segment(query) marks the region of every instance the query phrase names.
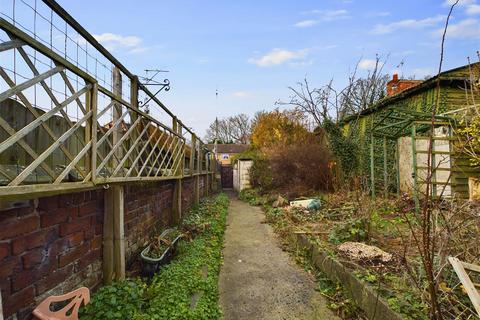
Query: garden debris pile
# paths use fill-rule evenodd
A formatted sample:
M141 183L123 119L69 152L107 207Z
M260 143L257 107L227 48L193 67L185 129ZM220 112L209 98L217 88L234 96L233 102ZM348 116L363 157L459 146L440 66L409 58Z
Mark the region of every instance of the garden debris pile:
M378 263L387 264L393 261L393 255L382 250L378 247L357 242L345 242L338 246L338 250L342 253L347 257L355 261L365 263L367 262L372 263Z

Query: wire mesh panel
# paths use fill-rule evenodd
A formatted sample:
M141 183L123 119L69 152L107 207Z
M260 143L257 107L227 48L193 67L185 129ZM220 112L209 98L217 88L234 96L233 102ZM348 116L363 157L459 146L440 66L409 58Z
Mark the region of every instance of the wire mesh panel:
M152 83L141 83L65 11L52 0L0 0L0 197L32 192L55 191L91 187L97 184L130 181L170 179L209 171L205 145L146 87ZM157 88L156 92L169 89L169 81L153 83Z
M91 107L93 84L83 79L72 85L72 78L76 77L60 63L49 56L38 52L17 35L15 27L5 28L1 35L2 41L0 48L0 89L0 126L2 130L0 134L0 164L1 184L11 187L35 183L47 183L58 184L65 181L76 182L85 182L91 178L89 157L92 147L92 121L93 111ZM2 26L6 26L5 21L1 20Z

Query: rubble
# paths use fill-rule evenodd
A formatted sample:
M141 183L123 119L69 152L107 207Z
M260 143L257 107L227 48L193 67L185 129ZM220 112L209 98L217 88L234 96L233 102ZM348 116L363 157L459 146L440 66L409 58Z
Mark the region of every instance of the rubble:
M384 251L377 247L358 242L345 242L338 246L338 250L346 256L353 260L365 263L366 262L380 262L384 264L390 263L393 259L393 255Z

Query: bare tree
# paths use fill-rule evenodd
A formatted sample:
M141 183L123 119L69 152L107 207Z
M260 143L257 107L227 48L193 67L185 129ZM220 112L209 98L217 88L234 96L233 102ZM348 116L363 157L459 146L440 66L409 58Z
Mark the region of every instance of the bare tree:
M382 73L387 59L383 60L377 54L375 61L375 65L373 69L369 70L366 77L362 78L357 78L357 72L360 61L358 61L353 72L349 77L349 83L339 94L338 102L341 104L339 117L341 118L347 115L355 114L364 110L367 109L386 96L386 87L390 75Z
M337 122L346 115L358 113L368 108L385 96L386 86L389 76L382 72L386 62L377 54L374 66L364 78L358 78L357 73L360 60L357 63L353 71L349 76L347 86L339 91L334 88L332 79L327 85L317 88L312 88L306 77L302 82L298 82L296 88L288 87L292 93L289 102L278 101L277 104L292 106L310 116L320 126L328 119Z
M228 118L228 122L231 128L231 135L234 141L241 144L248 144L250 140L251 128L251 122L249 117L245 114L237 114L239 115L232 116Z
M251 121L247 114L239 114L227 118L221 119L217 119L212 123L210 125L206 133L206 137L205 137L207 141L215 141L217 138L217 142L226 143L233 143L248 144L250 139L251 129Z

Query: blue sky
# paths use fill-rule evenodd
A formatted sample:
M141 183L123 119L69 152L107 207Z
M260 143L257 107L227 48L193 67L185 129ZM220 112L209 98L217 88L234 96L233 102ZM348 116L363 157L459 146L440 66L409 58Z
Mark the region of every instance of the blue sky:
M163 102L188 125L203 136L208 125L216 118L243 112L251 115L257 111L273 109L278 99L287 100L289 95L288 87L307 76L312 85L321 86L333 78L336 86L340 88L345 85L348 73L360 59L361 72L367 72L375 55L388 56L387 72L392 74L402 60L405 64L398 71L405 76L423 77L435 74L438 67L440 34L448 9L445 0L370 1L366 0L278 1L165 1L151 0L135 1L91 0L75 1L59 0L60 4L105 45L126 66L137 75L145 75L144 69L167 69L172 89L160 96ZM454 12L446 46L445 69L467 64L466 56L475 57L480 47L480 1L463 0ZM219 94L216 99L216 87Z

